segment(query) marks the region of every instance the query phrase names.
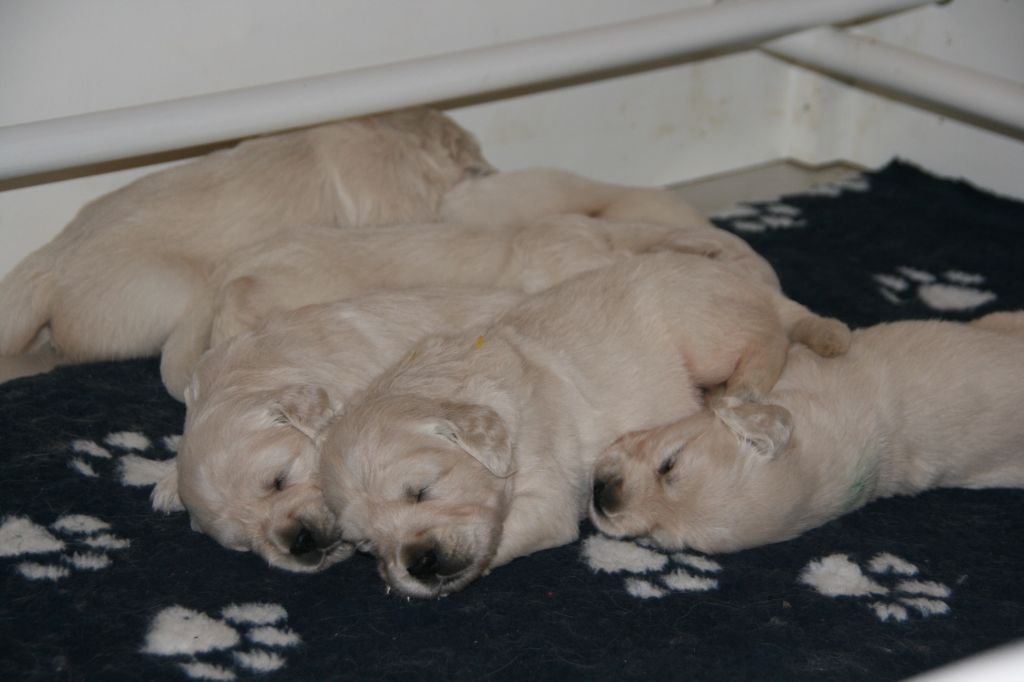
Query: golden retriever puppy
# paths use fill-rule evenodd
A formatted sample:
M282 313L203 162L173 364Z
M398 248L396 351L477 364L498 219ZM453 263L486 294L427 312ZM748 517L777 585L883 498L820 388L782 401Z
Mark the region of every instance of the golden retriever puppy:
M325 305L314 305L268 317L258 329L238 336L206 353L188 390L186 420L175 468L154 488L153 507L165 511L188 509L194 526L229 548L256 552L274 566L295 571L316 571L348 556L351 550L335 536L333 515L326 509L320 489L314 435L328 415L340 410L350 397L406 351L418 337L444 329L484 323L521 299L515 292L430 289L417 292L383 292Z
M14 354L46 339L68 362L123 358L157 354L181 316L211 295L206 279L218 262L248 244L287 231L296 225L362 226L436 220L443 194L468 175L491 171L473 137L444 115L424 108L347 121L245 141L233 148L148 175L85 206L57 237L22 261L0 283L0 355Z
M592 461L617 435L700 410L698 387L726 383L740 393L768 391L780 371L792 333L824 352L842 352L850 334L844 324L814 316L804 307L710 259L686 254L665 253L642 256L579 276L527 299L489 324L466 328L459 333L424 337L404 359L377 378L352 406L330 422L322 435L321 480L328 507L335 513L343 538L376 555L383 579L406 596L430 597L460 589L481 574L512 559L574 540L589 503Z
M590 517L599 529L613 536L642 537L664 548L692 548L706 553L728 552L789 539L880 497L915 494L933 487L1024 487L1024 426L1019 415L1024 393L1024 313L999 313L968 325L934 321L897 322L855 331L847 355L825 362L805 348L793 347L781 378L762 404L727 398L698 413L650 431L628 434L610 447L596 462Z
M375 289L396 289L435 285L479 286L518 289L529 293L542 290L573 275L614 263L635 253L661 248L692 251L728 260L713 244L666 225L608 222L576 214L541 219L515 228L500 229L441 224L343 231L315 226L291 231L253 245L228 258L210 278L219 288L217 298L191 308L168 338L160 366L167 391L179 398L202 351L256 325L269 312L350 297Z
M741 238L716 227L697 211L670 191L661 188L628 186L599 182L567 171L547 168L535 168L467 178L445 194L441 208L442 221L507 226L519 225L545 216L563 214L580 214L612 221L644 222L670 225L715 244L716 250L726 255L728 259L742 265L751 276L774 288L780 288L774 269Z

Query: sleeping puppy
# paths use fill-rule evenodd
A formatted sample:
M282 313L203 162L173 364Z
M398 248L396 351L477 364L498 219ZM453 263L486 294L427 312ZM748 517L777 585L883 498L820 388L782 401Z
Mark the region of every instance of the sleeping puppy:
M326 416L341 409L353 394L404 353L418 337L440 330L484 323L517 302L521 295L510 292L431 289L418 292L377 293L332 304L311 306L269 317L259 328L212 349L203 358L187 393L186 422L175 465L153 490L153 506L161 511L188 509L194 527L230 548L258 553L272 565L294 571L316 571L348 556L352 549L335 537L333 517L325 507L318 482L316 453L312 438Z
M567 171L548 168L534 168L467 178L450 190L443 199L441 207L441 221L469 224L488 224L507 227L523 224L545 216L564 214L580 214L612 221L641 222L669 225L714 243L717 250L744 268L749 274L769 286L779 289L779 282L770 264L752 249L745 240L715 226L693 208L670 191L661 188L628 186L599 182Z
M206 305L194 305L170 335L164 349L162 372L166 388L179 400L201 352L257 324L269 312L350 297L375 289L396 289L435 285L499 287L536 292L576 274L612 264L639 252L662 248L695 252L729 261L728 254L719 253L717 244L666 225L609 222L580 216L565 215L542 219L520 226L501 229L442 224L351 230L314 227L293 230L251 246L226 259L210 279L220 287L216 299L209 298Z
M190 307L210 296L206 279L219 261L246 245L285 232L295 225L366 226L436 219L443 194L466 176L491 171L473 137L444 115L432 110L412 110L341 122L245 141L234 147L144 177L85 206L57 237L24 260L0 282L0 355L14 354L47 340L66 361L76 362L157 354L173 328Z
M1024 312L994 314L969 325L932 321L897 322L855 331L847 355L827 362L800 347L793 348L779 382L762 404L726 398L709 409L654 430L627 435L610 447L596 463L591 519L600 530L614 536L641 537L665 548L690 548L709 553L728 552L789 539L880 497L915 494L933 487L1024 487L1024 425L1019 416L1024 393Z
M707 258L673 253L646 255L582 275L525 300L489 325L470 326L459 333L426 337L404 359L379 377L322 433L321 481L328 506L337 517L342 537L377 556L380 573L388 584L408 596L430 597L458 590L483 573L525 554L573 541L588 507L592 461L617 435L700 410L697 387L727 382L731 390L744 395L768 391L779 373L792 336L829 355L844 351L850 333L844 324L814 316L807 309Z

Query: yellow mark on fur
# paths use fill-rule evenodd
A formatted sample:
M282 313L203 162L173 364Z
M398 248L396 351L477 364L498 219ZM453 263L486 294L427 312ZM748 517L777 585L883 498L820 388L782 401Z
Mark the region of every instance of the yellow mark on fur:
M479 350L482 348L485 342L485 337L482 335L476 338L474 345L475 349Z

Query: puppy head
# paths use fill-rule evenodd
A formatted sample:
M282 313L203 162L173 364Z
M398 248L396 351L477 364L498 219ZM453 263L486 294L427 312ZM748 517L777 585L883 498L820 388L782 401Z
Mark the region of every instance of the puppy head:
M477 177L494 173L495 169L483 156L479 143L472 133L463 128L450 117L442 112L431 108L414 108L391 112L375 118L377 121L408 135L417 141L432 158L449 160L457 174L455 181L470 177Z
M323 441L321 477L328 506L339 520L342 538L377 557L379 570L386 583L405 595L425 598L434 597L461 589L486 570L498 546L511 492L511 447L508 432L501 418L487 406L455 403L408 395L394 395L366 400L329 425Z
M793 424L789 412L780 406L740 402L734 398L725 398L712 410L707 410L660 428L624 436L607 449L596 462L594 473L594 492L589 517L601 531L616 537L639 537L668 549L692 548L707 553L728 552L785 539L793 535L788 520L800 496L789 494L786 464L778 459L787 448Z
M307 572L320 570L350 555L353 549L338 539L333 515L327 510L317 477L319 455L313 440L331 414L330 402L324 388L296 385L282 390L249 392L239 389L213 392L208 396L197 395L194 385L187 393L188 412L177 458L177 486L181 501L190 514L193 527L231 549L256 552L272 565L288 570Z

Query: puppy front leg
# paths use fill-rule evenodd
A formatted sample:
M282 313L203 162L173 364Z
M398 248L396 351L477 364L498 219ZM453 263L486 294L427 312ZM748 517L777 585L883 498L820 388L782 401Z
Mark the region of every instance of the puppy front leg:
M504 523L501 540L494 558L490 562L488 571L515 559L538 551L570 543L577 539L579 531L579 518L575 504L564 505L565 498L549 495L527 494L516 496Z

